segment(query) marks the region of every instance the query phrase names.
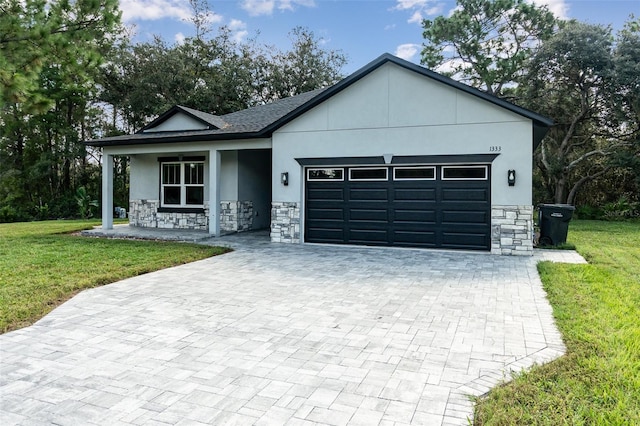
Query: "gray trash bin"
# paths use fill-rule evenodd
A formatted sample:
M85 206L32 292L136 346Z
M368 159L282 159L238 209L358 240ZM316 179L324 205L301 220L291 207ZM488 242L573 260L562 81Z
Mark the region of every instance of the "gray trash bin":
M538 244L542 246L551 245L557 245L566 242L567 238L569 223L573 215L575 207L567 204L539 204L539 221L540 235Z

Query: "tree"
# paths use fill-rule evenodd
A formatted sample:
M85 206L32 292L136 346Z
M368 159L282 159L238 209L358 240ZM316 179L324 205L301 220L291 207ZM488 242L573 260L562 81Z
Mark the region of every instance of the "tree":
M449 17L440 16L432 20L423 20L423 36L426 40L422 53L422 64L466 82L471 85L498 96L503 96L506 88L517 80L522 73L524 63L541 42L547 39L552 35L557 22L552 13L544 6L538 6L525 0L457 0L457 7Z
M0 0L0 159L0 207L4 218L25 219L30 217L45 218L52 214L60 217L74 214L78 209L73 203L74 189L87 174L81 171L87 165L85 147L79 142L87 136L88 103L95 91L93 81L104 51L117 31L120 13L117 0L46 1L42 0Z
M533 55L527 65L528 71L518 90L524 105L552 117L555 122L536 153L536 162L549 198L555 202L573 204L580 189L587 183L608 174L612 169L618 166L613 159L638 136L637 109L635 118L630 113L639 99L630 93L637 90L631 82L625 80L630 74L621 65L631 58L614 60L614 40L609 27L569 21ZM625 50L626 42L622 41L617 48ZM622 102L622 98L629 98L629 102Z
M79 0L74 2L64 1L30 0L0 0L0 75L0 105L19 104L23 110L41 110L48 105L48 100L42 97L39 91L39 79L41 70L55 57L58 66L73 66L81 76L99 61L98 49L104 42L105 36L118 25L120 17L117 0Z
M296 27L289 34L292 44L292 49L284 52L278 51L270 56L263 56L258 64L264 71L264 75L257 79L258 83L257 94L261 101L267 102L286 97L293 96L316 89L326 87L333 84L342 78L341 69L347 63L347 58L341 51L327 50L322 47L322 39L316 37L314 33L307 28Z

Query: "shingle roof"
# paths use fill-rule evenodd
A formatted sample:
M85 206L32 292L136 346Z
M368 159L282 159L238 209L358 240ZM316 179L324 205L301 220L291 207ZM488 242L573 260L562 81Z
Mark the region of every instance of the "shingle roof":
M477 97L532 120L534 137L533 144L534 148L538 145L553 122L548 118L531 111L412 63L389 54L384 54L356 72L332 86L324 89L320 89L221 116L217 116L188 108L176 106L152 122L148 127L165 120L178 109L204 122L216 127L205 130L173 131L165 132L141 132L131 135L118 136L88 141L84 143L93 146L128 145L136 144L238 139L270 137L274 131L361 79L383 65L390 62L407 69Z
M161 143L208 140L240 139L258 137L268 137L271 133L265 134L265 129L327 89L318 89L309 92L275 101L271 103L257 106L221 116L217 116L193 109L177 105L159 117L136 134L109 137L84 142L89 145L96 146L131 145L149 143ZM153 132L144 132L144 130L152 127L167 119L177 111L183 111L196 118L216 127L204 130L171 131Z

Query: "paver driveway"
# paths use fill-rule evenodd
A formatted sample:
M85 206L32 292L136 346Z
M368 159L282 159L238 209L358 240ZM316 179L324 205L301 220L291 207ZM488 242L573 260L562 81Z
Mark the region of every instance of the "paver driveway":
M4 424L315 424L465 424L472 408L467 395L484 393L510 370L553 359L564 350L535 268L535 259L465 253L280 244L258 244L225 255L137 277L81 293L33 326L0 336L0 422Z

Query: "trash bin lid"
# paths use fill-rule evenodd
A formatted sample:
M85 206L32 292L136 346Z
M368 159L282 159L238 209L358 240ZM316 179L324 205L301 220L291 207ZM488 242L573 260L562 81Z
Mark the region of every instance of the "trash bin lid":
M538 204L538 208L554 208L570 210L575 210L575 206L568 204L554 204L540 203L542 204Z

